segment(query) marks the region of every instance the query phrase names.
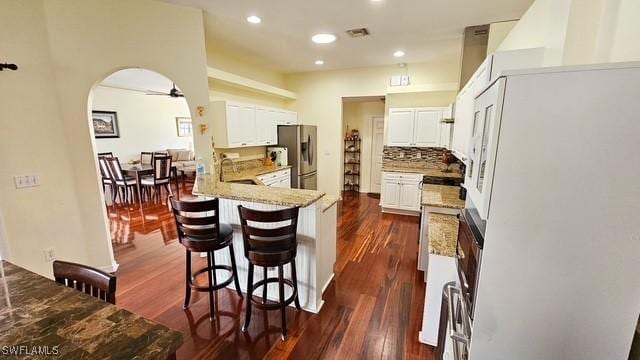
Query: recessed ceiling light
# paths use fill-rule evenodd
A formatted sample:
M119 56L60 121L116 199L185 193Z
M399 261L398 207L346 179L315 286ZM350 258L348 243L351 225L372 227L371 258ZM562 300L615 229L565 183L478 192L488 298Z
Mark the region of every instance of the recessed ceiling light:
M252 16L248 16L246 20L250 23L254 24L258 24L262 22L262 19L260 17L253 15Z
M393 53L394 58L395 57L403 57L405 54L405 52L401 50L398 50Z
M317 65L323 65L324 63L324 61L322 60L316 60L315 63Z
M313 42L319 44L325 44L334 42L336 40L336 36L332 34L325 33L321 33L313 36L312 39Z

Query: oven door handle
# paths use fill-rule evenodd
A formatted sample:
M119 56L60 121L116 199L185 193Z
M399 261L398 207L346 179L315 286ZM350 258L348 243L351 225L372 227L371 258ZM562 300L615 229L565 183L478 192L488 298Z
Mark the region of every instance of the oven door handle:
M455 287L454 283L450 283L446 285L447 296L447 306L450 331L449 337L450 336L454 344L453 349L454 359L459 360L463 360L460 353L457 343L461 344L468 349L470 342L470 337L464 333L461 333L456 330L456 324L461 323L464 331L470 333L470 326L465 304L463 299L459 299L461 308L461 314L462 318L460 322L454 317L454 293L458 294L458 299L461 295L461 290Z

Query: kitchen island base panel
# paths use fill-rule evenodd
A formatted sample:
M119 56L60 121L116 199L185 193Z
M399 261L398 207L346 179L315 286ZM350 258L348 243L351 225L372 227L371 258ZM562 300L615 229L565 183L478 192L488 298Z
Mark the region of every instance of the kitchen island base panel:
M322 306L322 290L330 282L333 275L333 265L335 261L335 226L333 233L322 229L323 217L332 215L336 215L335 211L327 211L323 213L320 202L316 202L304 208L300 208L298 221L296 266L298 283L298 293L301 306L304 310L314 313L319 312ZM236 263L241 289L245 294L247 290L248 262L244 255L244 246L238 211L238 205L257 210L266 211L279 210L287 207L283 206L226 199L220 198L219 208L220 214L220 222L230 224L233 229L233 244L236 255ZM215 264L230 265L230 256L228 252L215 252ZM278 284L269 284L267 299L278 301ZM291 265L284 265L284 277L291 279ZM255 271L254 276L254 282L263 279L263 271ZM277 276L277 268L269 268L267 276L272 277ZM285 297L291 296L292 290L285 286ZM273 223L268 227L277 227L286 223ZM325 219L324 223L330 223L330 220Z

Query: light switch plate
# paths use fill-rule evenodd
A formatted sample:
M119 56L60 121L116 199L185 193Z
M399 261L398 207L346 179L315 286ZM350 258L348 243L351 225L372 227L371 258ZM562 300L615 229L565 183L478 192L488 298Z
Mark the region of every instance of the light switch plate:
M419 151L417 154L416 152L416 157L417 159L421 159L422 157L422 155Z
M404 158L404 154L405 156L404 152L400 152L399 154L399 158Z

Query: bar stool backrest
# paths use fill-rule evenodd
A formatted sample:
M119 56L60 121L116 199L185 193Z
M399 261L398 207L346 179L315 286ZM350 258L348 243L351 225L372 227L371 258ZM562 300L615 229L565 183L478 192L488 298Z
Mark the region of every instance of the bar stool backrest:
M296 234L299 211L298 207L274 211L262 211L249 209L240 205L238 206L244 242L244 249L245 257L251 260L256 260L262 262L268 262L278 258L285 262L287 258L295 257L297 246ZM283 222L287 225L277 224Z
M181 201L170 197L173 212L176 223L179 240L181 243L185 237L199 240L216 240L220 238L219 200L216 198L211 200L199 201Z

